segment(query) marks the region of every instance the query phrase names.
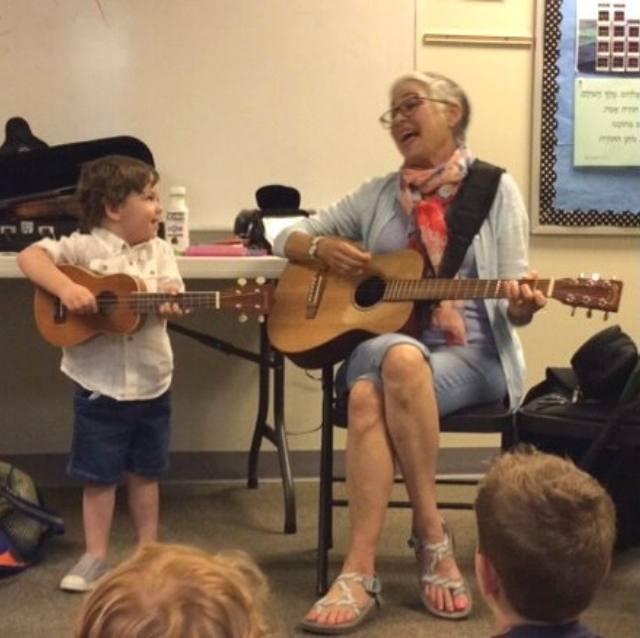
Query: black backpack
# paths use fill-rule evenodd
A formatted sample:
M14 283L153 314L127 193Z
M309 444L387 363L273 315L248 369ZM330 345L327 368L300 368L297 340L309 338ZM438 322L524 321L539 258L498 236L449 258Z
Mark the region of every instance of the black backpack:
M571 358L571 367L551 367L546 369L546 378L530 389L516 415L519 441L532 444L544 451L570 457L576 464L599 480L608 490L616 506L618 532L616 545L618 549L640 545L640 446L623 445L616 442L616 435L621 425L640 428L640 364L636 343L618 326L613 326L595 334L580 347ZM597 435L593 439L568 436L563 430L563 425L575 427L575 424L597 424Z
M634 341L617 324L595 334L582 345L571 358L570 363L575 373L582 397L608 401L617 400L620 395L625 384L638 361L638 350Z

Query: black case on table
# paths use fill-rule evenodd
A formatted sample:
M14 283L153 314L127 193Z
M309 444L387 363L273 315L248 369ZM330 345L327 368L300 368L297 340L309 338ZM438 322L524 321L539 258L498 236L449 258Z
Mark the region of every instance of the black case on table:
M24 217L16 214L15 207L17 203L49 197L59 194L73 194L83 163L109 155L115 154L133 157L154 165L152 153L142 141L130 136L120 136L47 147L41 147L22 152L0 154L0 252L15 252L46 236L68 235L78 229L78 218L63 211L52 210L45 216Z

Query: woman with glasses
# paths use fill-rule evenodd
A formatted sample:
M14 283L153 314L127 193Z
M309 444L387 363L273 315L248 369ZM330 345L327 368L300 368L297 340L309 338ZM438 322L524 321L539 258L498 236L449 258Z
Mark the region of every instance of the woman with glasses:
M375 572L375 557L397 465L403 475L413 511L410 545L415 551L420 577L420 597L427 611L441 618L458 619L469 615L472 604L469 591L453 555L452 536L436 506L435 481L439 436L439 417L469 406L499 401L506 397L516 406L523 392L524 363L521 348L513 326L526 324L546 301L542 293L514 280L527 274L527 216L517 185L507 173L501 173L489 212L471 243L456 274L462 278L507 279L507 299L443 302L420 315L422 323L417 338L397 333L374 336L356 347L337 376L337 391L348 393L347 483L350 517L350 540L342 571L325 596L314 604L300 625L315 633L343 633L362 623L376 608L381 587ZM464 139L471 112L467 96L454 81L434 73L415 73L399 77L390 89L390 108L380 118L404 160L398 171L370 181L325 210L283 231L275 241L274 251L297 262L319 262L343 276L356 275L366 268L372 254L396 252L410 246L424 256L427 275L437 276L447 247L457 199L475 160Z

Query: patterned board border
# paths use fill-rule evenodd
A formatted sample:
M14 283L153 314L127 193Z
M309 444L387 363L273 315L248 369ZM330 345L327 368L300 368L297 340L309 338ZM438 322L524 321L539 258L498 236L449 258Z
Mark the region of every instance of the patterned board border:
M546 0L545 6L542 83L542 105L540 151L539 223L543 225L590 227L599 226L638 228L640 224L640 215L631 211L564 209L554 207L556 176L555 170L557 138L556 134L559 84L558 85L562 11L563 0Z

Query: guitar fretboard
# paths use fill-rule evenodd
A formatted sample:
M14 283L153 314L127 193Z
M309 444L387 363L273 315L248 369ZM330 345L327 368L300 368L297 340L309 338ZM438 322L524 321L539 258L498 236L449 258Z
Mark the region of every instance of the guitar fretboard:
M143 314L157 311L162 304L179 304L181 308L190 310L205 309L220 309L222 297L220 292L199 292L195 291L175 294L163 293L148 293L144 292L134 293L128 296L114 296L106 295L98 297L98 304L100 308L109 309L120 308Z
M507 296L506 289L507 280L457 279L437 279L399 280L387 280L383 301L438 300L457 300L483 298L488 299L503 298ZM540 290L547 297L552 296L554 279L522 279L520 283L529 283L534 290Z

